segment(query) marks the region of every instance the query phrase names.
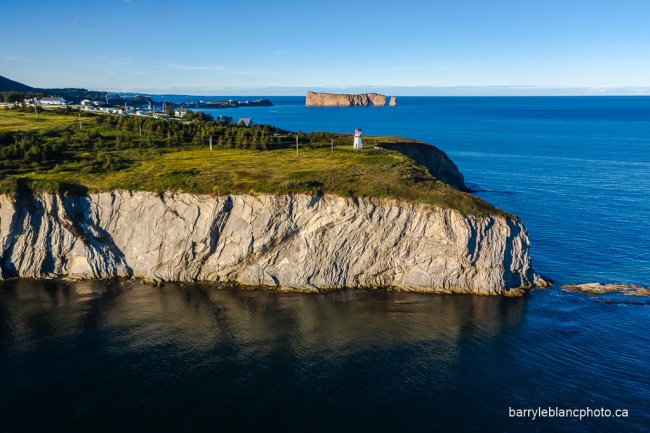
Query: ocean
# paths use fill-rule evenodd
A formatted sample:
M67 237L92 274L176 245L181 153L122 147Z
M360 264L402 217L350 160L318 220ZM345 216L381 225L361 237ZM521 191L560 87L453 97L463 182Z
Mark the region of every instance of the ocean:
M533 291L521 299L349 291L320 295L224 290L205 285L168 285L159 289L133 281L95 282L15 281L0 284L0 431L375 431L647 431L650 425L650 298L568 293L557 287ZM650 285L650 97L397 97L398 107L304 108L304 97L270 97L276 106L205 111L253 120L293 131L353 132L359 126L366 135L401 135L436 145L451 157L480 197L522 218L531 239L534 269L557 283L620 282ZM509 417L512 408L627 409L628 417L551 418L531 419Z

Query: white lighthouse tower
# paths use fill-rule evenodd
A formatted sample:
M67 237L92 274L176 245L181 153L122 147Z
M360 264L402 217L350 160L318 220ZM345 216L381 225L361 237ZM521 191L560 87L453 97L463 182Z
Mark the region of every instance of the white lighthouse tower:
M362 137L362 132L360 128L356 128L355 131L354 135L353 148L356 149L361 149L363 148Z

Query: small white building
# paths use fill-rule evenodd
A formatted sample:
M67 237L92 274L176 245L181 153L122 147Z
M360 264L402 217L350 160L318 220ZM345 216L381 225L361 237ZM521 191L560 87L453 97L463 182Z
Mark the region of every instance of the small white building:
M66 105L67 101L63 98L44 97L39 100L39 104L42 106L61 106Z
M360 128L356 128L355 131L354 135L353 148L356 149L361 149L363 148L362 137L362 132Z
M175 116L178 117L183 117L188 114L189 111L188 108L184 107L177 107L175 110Z

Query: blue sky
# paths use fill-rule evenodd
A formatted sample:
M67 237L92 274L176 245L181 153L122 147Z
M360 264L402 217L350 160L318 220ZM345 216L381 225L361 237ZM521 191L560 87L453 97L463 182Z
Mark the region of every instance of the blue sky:
M35 86L48 87L73 87L158 93L221 94L302 94L305 88L358 90L377 89L393 94L497 94L650 93L650 0L550 0L308 1L156 1L134 0L70 1L0 0L0 75Z

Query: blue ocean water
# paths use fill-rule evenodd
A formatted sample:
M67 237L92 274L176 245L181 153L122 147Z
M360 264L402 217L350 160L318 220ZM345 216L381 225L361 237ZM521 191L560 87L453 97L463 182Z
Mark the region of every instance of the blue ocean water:
M558 431L646 432L650 425L650 298L598 295L565 292L556 287L532 292L521 298L446 296L349 290L322 295L226 290L207 285L167 285L161 289L133 281L0 281L0 431L114 432L147 431L409 432ZM562 284L587 281L629 282L649 285L650 98L399 98L396 108L305 108L302 98L272 98L275 107L225 110L226 115L245 117L291 130L352 132L358 126L366 133L408 136L434 144L447 152L483 198L521 217L528 228L536 270ZM509 410L541 408L628 410L628 417L522 419L509 417Z

